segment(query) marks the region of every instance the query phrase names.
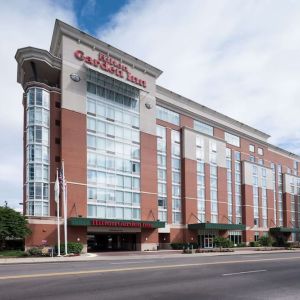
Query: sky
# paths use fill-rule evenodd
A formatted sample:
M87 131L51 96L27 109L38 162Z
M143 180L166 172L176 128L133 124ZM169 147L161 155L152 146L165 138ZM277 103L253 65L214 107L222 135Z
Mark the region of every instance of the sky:
M54 23L57 18L101 39L106 42L164 71L156 83L173 91L267 133L271 135L269 142L300 155L300 83L300 1L294 0L137 0L56 0L12 0L1 3L0 18L0 61L1 65L0 134L1 139L0 156L0 205L7 201L9 206L17 208L22 200L23 153L22 142L23 121L22 88L16 81L17 75L17 66L14 56L18 48L32 46L49 50Z

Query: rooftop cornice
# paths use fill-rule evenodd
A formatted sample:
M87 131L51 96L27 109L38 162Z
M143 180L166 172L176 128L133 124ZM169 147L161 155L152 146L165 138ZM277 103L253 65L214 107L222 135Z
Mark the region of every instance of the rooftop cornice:
M61 40L63 35L67 36L81 43L85 44L90 47L97 50L109 52L111 55L125 63L134 67L156 78L158 78L162 73L162 71L149 64L114 47L98 39L63 22L59 20L56 20L53 33L50 49L50 52L59 57L60 46Z
M49 52L46 50L38 48L32 47L25 47L17 50L16 55L15 53L15 58L18 63L18 64L22 65L24 61L32 59L36 60L40 60L45 62L49 64L50 66L54 68L61 69L61 63L62 65L61 59L53 55Z
M18 64L17 77L17 82L22 84L22 66L25 61L30 60L35 60L42 61L46 63L53 68L60 70L61 70L61 67L62 63L60 58L56 57L46 50L38 48L32 47L25 47L17 50L16 55L15 53L15 58Z

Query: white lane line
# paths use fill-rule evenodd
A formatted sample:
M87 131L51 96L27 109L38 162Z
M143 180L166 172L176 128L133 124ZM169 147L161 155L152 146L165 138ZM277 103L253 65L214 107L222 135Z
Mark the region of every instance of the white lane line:
M135 261L129 262L119 262L111 263L109 264L116 265L131 264L137 264L148 263L155 262L155 260L145 260L147 261L143 261L133 262Z
M248 271L233 273L222 274L222 276L229 276L236 275L245 274L254 273L265 272L268 270L251 270L253 271Z

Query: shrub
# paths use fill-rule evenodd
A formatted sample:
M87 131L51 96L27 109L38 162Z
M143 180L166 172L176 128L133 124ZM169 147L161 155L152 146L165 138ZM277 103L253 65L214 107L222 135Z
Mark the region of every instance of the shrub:
M69 242L67 245L68 254L80 254L83 249L83 244L75 242ZM65 254L65 244L61 244L60 246L60 250L61 254ZM56 254L58 252L58 248L56 244L55 249Z
M262 246L269 247L267 246L272 246L274 242L272 238L268 236L263 236L259 238L259 244Z
M232 248L234 245L232 241L226 238L222 237L215 237L214 240L214 244L216 247L225 248Z
M239 243L241 244L237 244L236 247L246 247L246 243Z
M170 244L172 249L175 250L180 250L190 248L190 249L194 248L192 249L196 249L198 248L198 244L196 243L172 243Z
M183 250L181 249L185 248L185 244L181 243L172 243L170 244L173 250Z
M260 245L261 244L257 241L251 241L249 244L250 247L259 247Z
M32 256L37 257L43 256L42 250L36 247L32 247L34 248L31 248L27 251L28 255L28 256Z

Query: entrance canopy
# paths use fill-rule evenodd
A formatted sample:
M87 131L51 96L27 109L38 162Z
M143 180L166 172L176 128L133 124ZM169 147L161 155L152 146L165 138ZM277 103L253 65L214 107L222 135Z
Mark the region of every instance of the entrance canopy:
M188 228L194 230L245 230L246 228L246 226L242 224L236 224L210 223L198 223L194 224L188 224Z
M76 217L72 217L68 219L68 225L71 226L83 226L85 227L90 226L111 227L119 227L136 228L149 229L164 228L165 226L165 222L157 221L146 221L140 220L142 221L124 220L104 219L86 218Z
M274 233L272 234L279 233L300 233L300 228L296 228L284 227L272 227L274 228L270 228L270 233Z

